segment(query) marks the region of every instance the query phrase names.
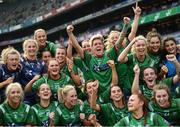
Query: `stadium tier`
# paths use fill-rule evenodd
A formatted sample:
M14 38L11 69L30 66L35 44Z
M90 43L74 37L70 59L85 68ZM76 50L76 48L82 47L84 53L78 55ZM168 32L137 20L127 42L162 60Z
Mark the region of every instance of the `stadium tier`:
M68 1L54 0L50 1L46 0L40 0L36 2L35 0L30 1L26 0L17 2L16 0L12 1L10 0L9 2L0 4L2 13L1 14L1 20L5 22L0 22L0 46L5 46L11 44L11 45L16 44L22 43L26 39L32 37L34 29L42 27L47 30L47 33L50 39L57 42L63 40L66 44L67 36L65 30L67 24L72 24L78 29L77 33L79 42L86 39L97 32L105 35L109 32L111 28L115 27L120 28L122 19L125 16L131 17L133 20L131 7L135 4L135 0L125 0L116 2L107 0L99 6L99 2L92 0L84 0ZM149 26L149 28L141 31L139 33L144 35L153 27L157 28L160 33L164 35L171 33L178 32L179 25L180 5L178 0L170 1L172 0L160 2L156 0L149 1L143 0L139 0L139 5L142 5L143 13L139 23L140 29ZM177 26L173 28L171 24L177 24ZM165 27L163 31L162 28L165 24L168 28ZM15 24L11 23L18 19ZM172 22L172 18L175 18ZM176 38L179 40L179 37Z

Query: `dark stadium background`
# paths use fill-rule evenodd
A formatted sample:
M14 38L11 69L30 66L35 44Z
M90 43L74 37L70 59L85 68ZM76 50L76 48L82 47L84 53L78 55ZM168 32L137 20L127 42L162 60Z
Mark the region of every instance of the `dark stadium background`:
M23 37L32 37L34 30L41 28L45 29L48 33L48 40L55 42L55 41L59 43L66 42L67 36L65 28L59 28L63 25L65 26L72 23L75 27L75 35L79 36L78 35L86 32L95 32L108 26L109 30L114 29L121 29L121 22L124 16L127 16L133 19L133 13L132 6L135 6L135 0L79 0L80 3L73 7L67 6L71 3L64 5L66 9L60 13L57 13L49 17L44 19L41 21L19 29L7 32L2 30L7 28L0 25L1 32L0 33L0 51L9 45L12 45L20 51L22 51L22 42L24 41ZM138 29L138 34L146 35L148 31L150 31L153 27L157 29L158 32L165 36L171 34L179 41L180 39L179 28L180 30L180 9L177 14L172 16L168 16L164 18L154 21L148 22L150 23L141 24ZM153 13L157 13L163 10L166 10L171 8L180 6L180 0L138 0L138 4L142 9L142 17ZM0 7L0 13L1 11L0 18L4 10L5 11L13 5L11 4L18 5L22 5L21 2L23 1L25 8L32 7L28 4L28 0L2 0L1 0ZM12 25L8 22L5 23L8 26ZM81 18L81 22L78 22L78 18ZM0 19L1 23L2 24L4 19ZM118 4L118 9L113 9L115 6L116 8ZM32 0L35 4L36 4L36 0ZM103 13L106 8L106 12L104 15ZM63 0L56 0L56 1L60 2ZM27 2L27 5L25 5L25 1ZM108 34L108 30L105 35ZM50 0L48 1L54 1ZM39 0L42 1L44 0ZM14 10L15 11L16 7ZM32 16L33 18L33 13Z

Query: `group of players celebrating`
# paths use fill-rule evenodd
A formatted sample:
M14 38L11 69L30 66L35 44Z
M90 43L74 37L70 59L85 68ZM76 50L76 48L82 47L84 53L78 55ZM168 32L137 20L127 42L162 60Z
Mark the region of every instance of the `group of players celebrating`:
M133 7L134 14L134 18L129 35L127 31L131 20L127 17L123 18L124 26L120 32L115 30L111 31L106 39L100 34L93 35L89 40L84 40L80 46L74 34L74 27L71 25L67 26L67 32L69 39L67 49L61 46L57 47L53 42L47 41L46 31L40 28L34 32L34 39L28 39L23 42L23 52L21 55L14 47L9 47L3 50L1 54L2 62L0 69L0 125L9 126L100 126L176 126L180 125L180 55L178 42L172 37L167 37L163 40L160 34L153 30L148 33L146 37L142 35L136 36L138 28L138 23L141 13L141 9L136 2L136 7ZM74 48L77 54L72 53Z

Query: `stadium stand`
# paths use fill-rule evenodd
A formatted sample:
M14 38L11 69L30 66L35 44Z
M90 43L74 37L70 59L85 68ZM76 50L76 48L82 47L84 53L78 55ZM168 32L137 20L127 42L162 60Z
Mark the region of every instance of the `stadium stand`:
M4 28L17 25L23 22L25 22L33 18L33 17L37 17L47 13L62 6L67 6L70 2L71 4L72 0L65 1L59 0L49 0L51 1L45 0L37 0L39 1L34 0L28 1L30 0L20 0L22 1L15 2L5 3L1 5L2 7L0 11L4 13L1 13L2 18L2 22L4 18L4 20L5 21L0 24L0 27Z
M87 38L97 32L101 33L105 36L111 28L121 28L121 23L119 22L123 16L129 16L133 19L131 11L127 11L131 5L135 2L132 0L124 0L120 2L105 2L105 4L102 4L102 7L97 9L93 9L89 12L78 18L74 18L73 20L69 20L55 25L47 25L47 32L49 36L56 36L53 40L58 43L60 39L60 41L65 41L65 44L67 39L66 34L64 34L65 27L69 24L77 25L77 27L81 26L78 32L78 40L81 41ZM25 1L14 2L13 5L4 3L4 5L0 4L4 8L0 8L3 13L1 13L2 17L1 20L5 21L0 24L1 28L0 33L1 33L0 37L4 33L10 33L19 29L22 29L28 25L31 27L28 29L33 29L33 23L39 22L46 21L49 15L53 15L52 14L54 8L59 15L63 14L62 8L65 7L65 11L73 5L78 6L77 2L85 2L83 0L79 1L79 0L75 1L69 0L70 1L52 0L49 1L45 0L39 0L38 2L34 0L30 1L24 0ZM179 15L178 9L179 11L180 0L170 1L159 3L153 0L151 4L147 2L143 2L140 0L139 3L146 3L142 6L143 12L142 17L147 17L145 16L151 15L150 19L157 14L163 11L168 11L169 8L173 8L177 9L177 13L173 15ZM10 36L14 39L0 39L0 46L4 46L8 44L14 44L22 42L27 38L32 37L33 32L25 35L20 34L16 37ZM160 31L163 35L170 33L177 32L177 28L173 31L174 28L170 29L167 28L167 30ZM140 28L144 26L144 24L153 24L153 19L144 23L140 23ZM159 27L163 27L163 25L166 25L166 20L164 23L159 21ZM118 10L127 10L123 13L120 13L120 16ZM89 22L95 21L98 20L96 25ZM108 20L106 15L107 15L113 15ZM167 19L168 16L162 17L160 15L159 19L163 18ZM34 17L38 17L36 21L33 21ZM90 4L94 2L93 0L89 0ZM70 14L73 10L66 13ZM179 22L179 18L177 18L177 23ZM78 11L75 7L74 11ZM7 13L9 12L14 12L11 14ZM53 24L50 20L49 24ZM88 27L85 25L83 25L87 23ZM6 24L8 26L8 30L7 28ZM90 7L93 5L89 5ZM167 23L168 25L168 20ZM61 34L63 35L58 35Z

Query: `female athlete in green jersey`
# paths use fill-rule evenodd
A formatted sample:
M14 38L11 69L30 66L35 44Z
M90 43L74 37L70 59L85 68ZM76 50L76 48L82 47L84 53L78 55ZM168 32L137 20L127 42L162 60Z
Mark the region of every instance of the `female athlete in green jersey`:
M124 126L131 126L129 127L136 126L142 127L147 126L167 126L169 125L165 119L164 119L159 115L155 113L148 112L147 107L148 104L146 98L142 95L144 94L138 93L133 93L130 97L128 101L128 111L132 113L131 114L123 118L116 124L115 123L115 127Z
M149 108L151 111L156 113L160 115L164 118L172 125L176 126L180 125L180 101L179 97L178 99L171 99L171 96L170 91L168 87L169 86L167 86L163 84L158 84L160 85L156 85L153 89L153 99L149 104Z
M180 78L180 75L178 75L179 73L173 77L169 78L165 78L162 80L157 80L157 73L156 69L152 67L148 67L144 68L142 72L143 74L143 79L145 83L144 84L140 84L139 81L140 74L140 70L138 65L135 65L134 70L135 76L134 81L132 87L132 91L137 91L141 90L141 91L145 96L148 100L149 101L151 100L153 93L153 88L156 84L160 83L164 83L166 85L170 88L174 85L179 82ZM177 60L175 56L174 55L170 55L169 54L168 59L173 62L176 67L177 71L178 73L180 69L180 65Z
M160 60L161 56L160 56L162 52L162 38L160 34L156 32L158 31L154 30L156 29L152 29L152 31L148 32L147 36L146 36L148 44L148 55L155 61L156 65L159 65L160 64ZM158 68L156 69L160 70L161 69L157 66Z
M110 97L112 101L111 103L101 104L96 103L96 100L97 96L95 91L94 89L91 97L91 106L94 110L98 111L103 118L104 119L99 122L101 122L103 121L102 125L109 126L111 126L115 124L121 119L126 116L127 116L128 112L126 106L125 101L123 97L124 96L122 91L120 87L116 85L112 85L110 89Z
M58 60L57 60L54 58L53 58L49 60L48 65L48 73L49 74L45 75L39 79L37 78L40 78L36 76L26 85L25 90L25 92L31 91L31 90L35 91L39 91L38 90L41 85L41 84L45 83L49 85L53 95L53 100L57 100L57 92L59 87L62 87L70 83L71 80L69 76L65 75L64 73L60 73L60 66Z
M102 122L103 124L103 121L102 116L96 111L98 110L93 109L92 106L90 106L91 99L97 100L98 105L99 104L102 103L109 101L110 96L109 98L110 89L108 87L107 90L103 92L104 93L99 95L98 93L99 88L99 84L98 80L88 80L90 81L86 82L85 89L88 97L87 101L84 101L84 102L81 109L82 109L81 112L86 116L83 118L81 118L83 122L84 125L87 126L93 125L89 119L92 115L96 115L97 119L99 119L101 124ZM111 67L112 71L112 81L111 86L119 84L118 83L118 79L116 70L114 61L112 60L110 60L106 63ZM95 94L98 94L95 98L92 98L92 96L94 89L97 93ZM106 125L105 123L104 125Z
M81 120L82 121L84 126L92 126L92 124L89 120L90 116L92 115L96 115L97 118L99 114L99 113L94 110L90 107L90 97L92 93L93 88L94 89L98 89L99 85L99 83L96 79L95 81L93 80L88 80L85 85L85 91L87 95L87 100L85 100L81 106L81 112L80 116ZM98 102L101 102L101 100L98 96Z
M51 54L54 58L56 50L57 46L56 47L55 43L48 41L47 40L47 34L45 30L43 29L38 29L34 31L34 38L38 43L39 50L38 50L37 54L37 58L41 58L42 56L42 52L45 51L50 51Z
M58 102L51 101L51 95L52 95L50 87L48 84L42 83L44 84L41 84L38 90L37 95L38 95L40 100L38 104L32 106L30 111L30 115L28 117L28 124L35 126L49 126L54 125L55 112L58 104Z
M78 74L77 67L75 66L74 65L69 59L66 59L66 53L67 55L66 50L66 48L64 47L58 47L56 50L55 58L58 60L60 67L60 71L64 73L73 79L74 83L75 84L80 86L81 84L81 80Z
M60 103L58 107L57 108L57 113L55 115L55 125L58 126L80 126L82 124L80 118L80 103L78 101L77 94L75 89L74 86L70 85L66 85L65 87L61 88L59 88L58 93L58 98Z
M154 60L150 58L147 54L147 43L146 38L140 35L140 36L137 37L132 40L128 45L121 53L118 58L118 61L121 63L126 63L128 66L128 74L131 85L132 84L134 76L133 68L137 63L140 68L141 69L145 67L149 67L149 66L153 67L155 64ZM131 49L132 53L130 54L128 54Z
M75 28L71 25L67 26L67 33L69 37L72 42L73 47L75 48L81 58L85 63L92 73L93 77L98 80L100 84L99 91L101 93L105 91L107 87L109 87L111 83L112 77L111 69L110 68L107 64L108 59L109 60L113 60L116 61L118 55L117 54L118 50L119 52L120 43L123 39L127 31L127 27L129 23L129 20L125 20L125 23L123 28L122 33L119 40L121 40L116 42L115 46L112 48L107 52L104 51L104 39L101 34L97 34L91 37L90 42L92 50L91 49L91 54L85 51L85 53L77 41L76 38L73 33L74 29ZM130 19L126 17L125 19Z
M27 119L29 116L30 106L22 102L24 96L22 88L20 84L18 83L12 83L8 85L6 89L6 98L7 98L5 102L1 105L0 106L0 125L7 126L23 126L27 125Z

